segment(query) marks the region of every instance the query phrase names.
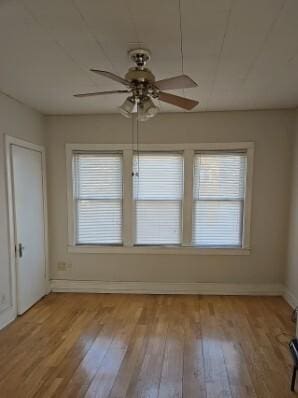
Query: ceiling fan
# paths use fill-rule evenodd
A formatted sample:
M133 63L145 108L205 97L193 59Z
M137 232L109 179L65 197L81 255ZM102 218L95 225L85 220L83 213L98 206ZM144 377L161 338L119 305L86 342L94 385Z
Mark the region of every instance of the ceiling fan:
M95 73L104 76L124 85L126 89L120 90L106 91L77 94L73 96L80 98L111 94L120 94L127 93L129 95L119 109L122 114L127 117L131 117L133 112L137 112L139 121L145 121L154 116L158 113L159 109L151 99L159 99L159 100L187 110L192 110L199 103L197 101L164 92L163 90L172 90L197 87L197 85L191 78L184 74L166 79L155 81L155 77L151 71L145 67L151 56L150 51L145 49L138 48L128 52L130 59L137 65L130 68L124 78L107 71L95 69L89 69Z

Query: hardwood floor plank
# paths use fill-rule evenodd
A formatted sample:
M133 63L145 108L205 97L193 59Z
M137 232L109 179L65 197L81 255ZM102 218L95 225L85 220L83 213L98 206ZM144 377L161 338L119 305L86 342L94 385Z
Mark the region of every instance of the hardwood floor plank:
M182 398L183 362L184 334L181 298L175 296L173 300L172 304L168 310L167 315L169 319L168 326L168 331L166 340L164 356L161 377L159 388L159 398L168 398L173 397Z
M144 361L141 367L139 375L135 385L130 391L127 396L131 396L131 398L138 397L143 397L154 398L158 397L160 380L162 368L166 338L168 328L168 324L162 320L152 332L152 336L150 338L144 358Z
M128 347L134 328L141 313L141 309L135 310L133 319L129 320L129 315L127 313L128 319L118 334L116 335L107 351L102 364L98 370L89 387L86 393L86 398L107 398L109 395L115 380Z
M291 309L280 297L151 295L88 294L50 294L10 325L0 332L0 398L75 398L82 397L123 398L283 398L298 396L289 391L292 361L288 349L288 342L294 335L294 324L290 321Z
M143 325L137 325L134 333L132 337L132 342L126 352L125 356L123 360L114 384L110 394L108 398L125 398L127 394L133 375L137 372L142 361L145 353L145 349L146 345L144 341L145 341L146 337L147 326Z
M222 343L221 344L229 380L230 387L233 397L246 398L256 398L257 396L248 370L244 353L241 346L241 339L235 332L235 320L230 318L231 310L228 299L225 295L224 297L219 297L215 305L217 309L216 314L218 321L218 329L220 333Z
M103 325L98 335L94 341L86 355L74 373L70 381L63 392L63 396L67 397L71 397L75 396L80 397L84 396L92 380L95 376L103 361L107 352L115 337L119 328L119 323L120 325L124 322L120 317L127 305L126 299L113 306L109 305L110 311L105 313L102 321Z
M232 397L227 370L221 344L220 332L215 315L215 310L214 306L216 297L206 297L206 299L202 300L200 308L203 343L203 353L205 381L207 394L207 398L213 398L217 397L228 398Z

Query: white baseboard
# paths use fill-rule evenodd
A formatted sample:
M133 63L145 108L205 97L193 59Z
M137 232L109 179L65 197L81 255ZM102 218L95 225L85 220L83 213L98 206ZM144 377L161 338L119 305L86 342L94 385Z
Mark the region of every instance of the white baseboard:
M0 330L2 329L10 323L16 318L16 315L14 310L13 307L10 307L0 313Z
M294 309L294 308L298 307L298 299L294 294L290 292L290 290L285 287L284 288L283 297L288 304Z
M96 281L56 280L51 280L51 290L54 292L70 292L93 293L108 293L163 294L194 294L227 295L282 295L284 290L282 284L233 284L211 283L198 283L160 282L118 282Z

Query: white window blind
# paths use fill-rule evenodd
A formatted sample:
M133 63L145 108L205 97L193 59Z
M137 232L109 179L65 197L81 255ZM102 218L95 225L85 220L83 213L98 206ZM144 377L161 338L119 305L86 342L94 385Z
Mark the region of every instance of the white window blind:
M247 157L246 153L220 153L204 152L195 154L194 162L193 201L193 244L198 246L213 247L242 247L243 217L246 180L246 171Z
M179 245L181 242L181 229L183 186L183 156L178 153L155 152L155 153L143 152L134 156L134 178L133 191L135 207L135 243L138 245Z
M77 244L122 244L122 153L74 153L73 158L73 170L74 194L76 217L75 227Z

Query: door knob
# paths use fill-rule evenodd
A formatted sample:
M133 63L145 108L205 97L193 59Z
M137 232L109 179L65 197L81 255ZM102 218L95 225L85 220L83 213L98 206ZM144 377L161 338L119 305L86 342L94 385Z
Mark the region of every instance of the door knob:
M23 253L24 247L20 242L18 245L18 250L19 258L22 258L23 257Z

